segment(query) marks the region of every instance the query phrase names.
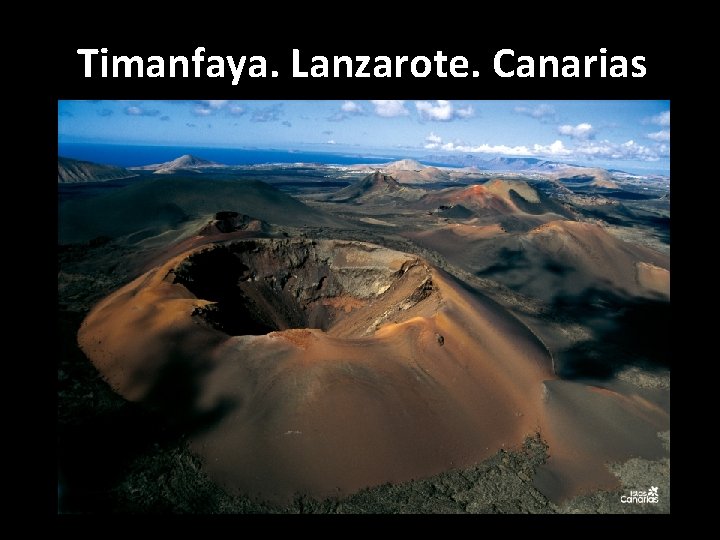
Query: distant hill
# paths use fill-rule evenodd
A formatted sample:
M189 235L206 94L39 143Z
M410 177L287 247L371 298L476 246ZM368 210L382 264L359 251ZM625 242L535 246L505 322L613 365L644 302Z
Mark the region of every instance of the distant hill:
M388 171L418 171L427 167L414 159L402 159L397 161L387 163L383 168Z
M511 233L503 224L470 222L446 224L442 227L412 233L408 235L423 246L437 251L454 264L463 265L482 277L495 280L515 291L532 298L539 298L549 303L560 301L589 302L601 291L618 295L659 299L670 299L670 262L669 257L645 247L620 240L601 226L593 223L555 219L523 232Z
M484 186L488 191L503 198L508 201L512 200L510 193L511 190L515 191L523 199L529 203L540 203L539 195L537 190L524 181L500 179L496 179L487 182Z
M131 177L136 175L124 168L109 165L105 165L58 156L58 183L99 182Z
M180 171L197 171L199 169L205 169L210 168L225 167L226 165L221 164L207 160L188 154L186 154L168 162L148 165L140 167L134 167L131 169L146 170L152 170L156 174L168 174Z
M433 192L423 197L422 202L428 205L436 205L443 204L447 205L462 204L469 208L486 211L493 210L501 214L525 211L528 204L537 205L541 202L539 193L525 182L514 180L494 179L482 185L472 185L464 187L452 188ZM524 207L522 209L518 203Z
M383 166L382 171L393 175L396 180L401 183L417 184L438 182L442 182L450 180L449 175L436 167L424 165L413 159L402 159L402 160L391 162Z
M460 207L455 213L466 216L468 210L483 220L499 221L507 230L523 230L537 222L536 216L551 214L560 217L573 218L572 212L561 204L534 188L524 181L501 179L494 179L481 185L477 184L460 187L454 187L431 192L425 195L415 204L417 208L438 213L451 208ZM501 218L515 215L509 222ZM530 217L529 221L522 217Z
M334 219L263 182L244 180L220 180L209 178L199 182L197 178L170 177L166 178L154 178L138 182L108 194L90 198L67 201L59 207L59 243L84 242L99 236L106 236L114 238L136 233L138 238L154 236L181 227L185 222L222 211L227 211L250 215L269 223L293 226L332 226L336 223Z
M551 286L546 283L539 285L540 277L515 284L522 291L543 298L549 291L568 290L579 293L591 286L613 288L635 296L659 296L669 298L669 257L645 247L622 241L597 224L572 221L557 220L535 228L525 235L522 245L528 257L534 257L538 264L552 264L557 271L555 279L561 283Z
M473 211L480 212L484 215L503 215L517 212L515 205L508 199L492 192L485 185L471 185L466 187L450 188L432 192L424 196L418 203L422 208L430 210L438 208L460 205Z
M332 200L345 201L352 201L380 195L386 195L400 192L403 188L393 177L377 171L356 182L338 191L332 195Z
M473 167L480 170L495 171L522 171L551 172L561 167L567 167L567 165L557 162L538 158L526 157L498 157L491 159L484 159L480 156L473 154L447 155L438 154L426 156L424 160L442 163L447 163L448 165L464 167Z
M553 176L561 182L568 184L580 184L585 183L597 187L612 189L616 189L620 187L613 179L610 172L601 168L591 167L564 166L556 171Z

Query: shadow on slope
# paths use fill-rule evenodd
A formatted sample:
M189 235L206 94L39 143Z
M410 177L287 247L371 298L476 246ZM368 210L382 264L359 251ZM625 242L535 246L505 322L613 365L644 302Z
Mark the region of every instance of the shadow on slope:
M140 181L111 193L87 199L68 200L59 206L59 243L83 242L102 235L114 238L137 232L134 242L176 228L185 221L223 210L230 210L250 215L271 223L292 226L332 226L336 221L320 211L311 208L265 183L252 180L223 180L219 179L173 177Z
M610 378L627 366L637 366L651 369L660 367L670 369L671 349L670 303L662 300L632 298L597 288L589 288L579 295L556 297L552 308L564 318L580 322L593 330L592 339L580 342L568 349L557 352L555 356L555 370L562 379L579 379L588 378L603 379Z

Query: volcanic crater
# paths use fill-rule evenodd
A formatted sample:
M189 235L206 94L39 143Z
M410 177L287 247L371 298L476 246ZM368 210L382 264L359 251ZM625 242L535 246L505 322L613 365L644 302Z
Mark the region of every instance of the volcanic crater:
M398 320L398 316L414 313L413 308L434 293L430 268L415 257L363 243L322 240L264 240L254 239L213 245L190 255L173 270L175 283L181 284L197 297L211 302L193 312L212 326L230 335L260 335L275 331L304 328L320 329L330 334L357 337L371 334L381 322ZM385 296L405 296L393 309L383 308L378 314L375 305L388 305Z
M454 467L471 465L503 448L519 444L542 423L542 381L554 378L549 353L530 330L487 298L470 293L449 276L417 256L358 241L275 238L255 238L208 243L183 252L137 278L97 304L85 320L78 334L78 343L114 389L129 400L147 403L172 419L187 433L191 449L203 458L205 472L226 489L281 503L302 492L318 497L354 492L363 487L429 476Z

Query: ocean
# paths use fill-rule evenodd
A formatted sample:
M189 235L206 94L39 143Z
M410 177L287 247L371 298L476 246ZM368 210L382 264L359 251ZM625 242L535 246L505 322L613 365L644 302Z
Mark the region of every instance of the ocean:
M189 154L204 159L228 165L245 165L269 163L294 163L298 162L346 165L364 163L378 163L401 159L408 156L390 155L353 155L345 153L332 153L262 149L244 149L179 146L151 146L84 143L58 143L58 155L98 163L124 167L141 166L169 161L185 154ZM432 165L443 165L437 162Z

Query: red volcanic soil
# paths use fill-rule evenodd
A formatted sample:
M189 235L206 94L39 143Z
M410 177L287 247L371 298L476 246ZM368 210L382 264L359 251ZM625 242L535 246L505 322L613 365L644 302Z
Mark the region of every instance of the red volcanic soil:
M422 204L439 206L440 205L451 205L460 204L468 208L475 210L488 210L498 214L506 214L513 213L518 211L517 207L510 201L492 192L485 185L472 185L463 189L451 188L426 195L422 200Z

